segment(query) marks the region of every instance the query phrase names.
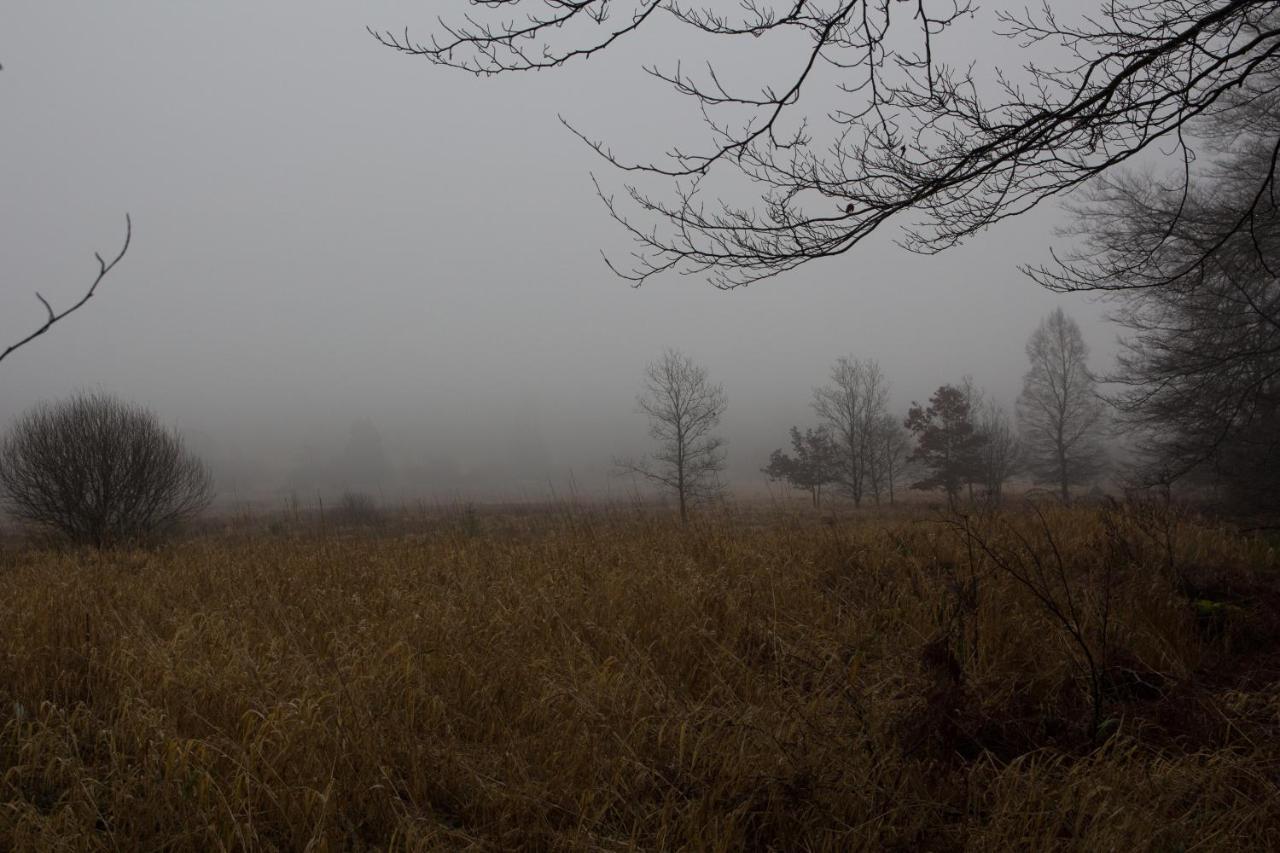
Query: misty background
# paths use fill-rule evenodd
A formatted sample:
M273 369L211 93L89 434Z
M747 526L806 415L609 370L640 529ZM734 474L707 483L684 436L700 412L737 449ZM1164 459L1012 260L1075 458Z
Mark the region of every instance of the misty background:
M144 404L181 430L214 471L222 501L261 501L352 486L378 491L388 500L418 497L540 498L570 485L590 494L627 493L630 483L610 478L613 457L647 449L647 424L634 405L644 365L668 345L685 351L725 386L729 404L720 432L729 439L727 481L739 489L760 488L769 451L786 444L790 424L812 424L811 394L839 355L877 359L892 382L894 413L966 374L1010 408L1026 368L1025 341L1041 317L1059 304L1081 324L1097 370L1113 359L1116 329L1102 319L1106 306L1045 292L1018 273L1017 264L1044 259L1065 214L1049 206L999 225L966 245L934 258L908 254L885 231L841 258L727 294L696 279L662 278L635 290L606 270L598 252L626 253L630 245L596 198L589 171L611 181L609 169L559 123L558 113L626 155L654 155L687 123L687 104L642 73L640 63L669 59L651 38L551 73L476 79L377 46L363 27L430 30L439 4L400 2L48 2L10 0L0 13L0 340L19 337L43 319L36 289L58 307L78 298L97 269L92 252L114 253L123 238L126 210L134 219L134 246L91 303L0 370L0 427L37 401L98 388ZM994 9L986 7L974 27L989 33Z

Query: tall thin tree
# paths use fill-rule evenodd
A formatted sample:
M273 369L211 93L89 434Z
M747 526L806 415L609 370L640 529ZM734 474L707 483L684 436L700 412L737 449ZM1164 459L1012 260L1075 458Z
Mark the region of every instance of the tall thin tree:
M911 439L903 423L898 417L885 413L876 426L874 455L873 456L879 479L887 492L889 505L893 505L896 500L896 485L906 467L911 449Z
M687 521L690 504L713 496L720 491L719 473L724 469L724 440L714 433L727 404L723 387L710 381L707 371L678 350L666 349L660 358L646 366L642 391L637 398L638 409L649 417L649 435L659 442L659 448L648 457L640 460L622 459L615 463L622 471L639 476L674 494L677 499L682 523Z
M1094 378L1087 366L1088 351L1077 323L1058 308L1044 318L1027 343L1026 351L1030 364L1017 405L1017 416L1028 470L1037 482L1056 486L1064 502L1069 500L1071 486L1090 482L1102 471L1105 461L1105 450L1102 444L1103 404L1096 391Z
M979 453L979 481L983 487L986 499L994 504L1002 502L1004 485L1018 470L1021 454L1021 442L1006 409L993 400L985 400L977 414L977 431L983 440Z
M877 426L886 411L889 386L883 372L876 361L840 357L832 367L829 384L814 389L812 407L835 441L839 461L837 480L843 490L859 507L869 492L879 502L881 485L880 474L873 463L876 446Z

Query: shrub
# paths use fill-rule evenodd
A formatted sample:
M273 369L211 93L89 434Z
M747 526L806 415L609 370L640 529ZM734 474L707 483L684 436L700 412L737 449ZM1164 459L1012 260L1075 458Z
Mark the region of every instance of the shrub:
M351 491L346 491L340 496L337 508L338 521L345 524L361 526L376 526L382 521L382 514L375 498L367 493Z
M116 543L150 540L170 533L205 509L212 499L212 480L205 465L186 449L180 435L163 427L151 411L104 394L79 394L57 403L42 403L20 417L0 444L0 484L6 510L20 521L57 532L73 542L103 548Z

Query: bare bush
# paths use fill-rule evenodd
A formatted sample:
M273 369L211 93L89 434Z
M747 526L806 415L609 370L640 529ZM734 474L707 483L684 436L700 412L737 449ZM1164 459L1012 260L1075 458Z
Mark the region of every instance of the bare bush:
M1036 523L1030 536L1004 518L993 516L984 531L968 516L959 516L951 525L962 534L969 556L971 577L977 579L976 557L982 554L1001 572L1015 581L1033 596L1043 613L1056 627L1073 652L1077 670L1087 680L1091 709L1088 731L1091 740L1096 741L1102 731L1114 637L1113 615L1115 606L1116 566L1114 559L1103 559L1097 567L1087 560L1069 561L1064 558L1064 548L1043 510L1033 502L1027 501Z
M162 426L151 411L104 394L79 394L61 402L40 404L17 420L0 445L0 482L6 510L18 520L59 533L74 542L102 548L118 543L150 540L170 533L205 509L212 499L212 479L205 465L186 449L180 436Z
M353 491L346 491L340 496L337 508L337 514L340 522L353 525L370 526L376 526L382 522L382 513L375 498L368 493Z

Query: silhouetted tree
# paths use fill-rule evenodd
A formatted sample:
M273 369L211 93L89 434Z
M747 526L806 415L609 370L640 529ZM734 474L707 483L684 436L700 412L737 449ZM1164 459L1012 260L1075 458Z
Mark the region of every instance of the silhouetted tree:
M1021 443L1004 409L988 397L971 376L965 375L959 387L964 394L976 433L983 441L966 481L970 502L975 498L975 485L981 488L983 496L996 504L1001 500L1004 484L1020 465Z
M906 465L912 448L910 436L903 424L898 418L885 413L875 426L875 438L873 446L873 468L876 472L877 496L882 485L887 491L889 503L894 504L896 499L895 490L896 484Z
M212 481L203 463L187 451L180 436L162 427L150 411L103 394L82 394L57 403L38 405L18 419L0 444L0 483L7 511L20 520L61 533L74 542L102 548L116 543L150 539L170 532L202 511L212 499Z
M131 240L131 218L126 214L126 235L120 250L114 258L108 262L98 253L94 254L99 266L99 272L80 299L61 311L55 311L51 305L39 292L34 295L46 311L46 318L34 331L0 351L0 361L44 334L54 325L82 307L96 292L99 285L123 258L128 250Z
M1122 428L1139 453L1139 486L1189 478L1226 481L1229 496L1255 509L1280 504L1280 219L1276 190L1277 156L1280 151L1280 75L1271 73L1223 94L1224 108L1201 119L1193 130L1215 153L1188 167L1189 187L1183 175L1129 175L1100 181L1075 210L1080 249L1056 268L1036 270L1043 283L1057 289L1103 292L1118 306L1112 317L1128 330L1116 369L1105 378L1121 389L1111 396Z
M994 503L1002 501L1004 484L1018 471L1023 447L1018 435L1014 429L1007 411L992 400L986 400L976 416L976 430L981 439L981 445L978 451L978 464L979 480L984 490L986 498Z
M838 462L836 480L845 494L853 499L856 506L860 506L865 495L871 491L879 501L879 479L874 463L877 442L876 429L886 411L888 395L888 383L877 362L840 357L831 369L830 384L814 389L812 406L831 436L836 448Z
M1105 452L1102 442L1103 404L1096 391L1094 379L1087 366L1088 351L1078 325L1058 307L1044 319L1029 339L1026 350L1031 367L1024 377L1023 389L1017 403L1017 413L1026 465L1036 482L1055 485L1064 501L1069 500L1071 486L1092 482L1104 468Z
M736 75L694 54L665 68L649 63L644 70L690 100L706 124L705 141L664 145L667 155L654 161L625 161L604 143L575 130L597 153L629 174L621 194L599 190L608 209L638 243L634 265L618 272L637 282L662 272L707 273L718 287L735 287L845 252L890 220L912 212L904 243L916 251L939 251L1164 143L1191 160L1186 124L1230 104L1224 93L1246 91L1280 64L1280 18L1274 0L1108 0L1089 6L1045 3L1040 11L996 11L993 31L1009 41L998 50L955 25L970 22L976 9L969 0L904 3L899 0L853 0L723 3L676 0L491 0L478 4L458 2L458 13L423 42L398 31L371 31L382 43L404 53L481 75L551 68L590 57L625 41L633 51L648 33L664 51L672 42L671 25L709 37L689 44L739 43L749 74ZM736 181L755 188L759 200L745 203L722 191ZM1013 67L978 67L992 57L1004 59Z
M927 469L929 475L912 484L913 489L927 490L944 489L950 507L954 507L965 483L973 479L983 441L972 422L967 396L963 389L952 385L943 385L935 391L926 407L913 402L904 426L916 436L917 444L911 458Z
M659 449L645 460L617 460L615 464L622 470L643 477L676 495L682 522L687 522L689 504L715 496L720 490L719 473L724 467L723 439L713 434L728 403L721 385L710 382L707 371L678 350L667 349L659 359L646 367L642 392L637 399L639 410L649 417L651 437L659 442Z
M773 451L767 466L762 471L772 480L786 482L794 488L809 491L814 507L820 506L822 488L836 480L838 461L836 447L827 428L807 429L803 434L794 426L789 430L794 457L778 449Z
M959 386L965 396L965 400L976 430L978 429L978 418L980 413L985 405L985 395L970 375L964 375ZM974 500L975 494L974 490L975 484L979 482L982 474L980 463L971 466L966 479L966 485L970 502Z

